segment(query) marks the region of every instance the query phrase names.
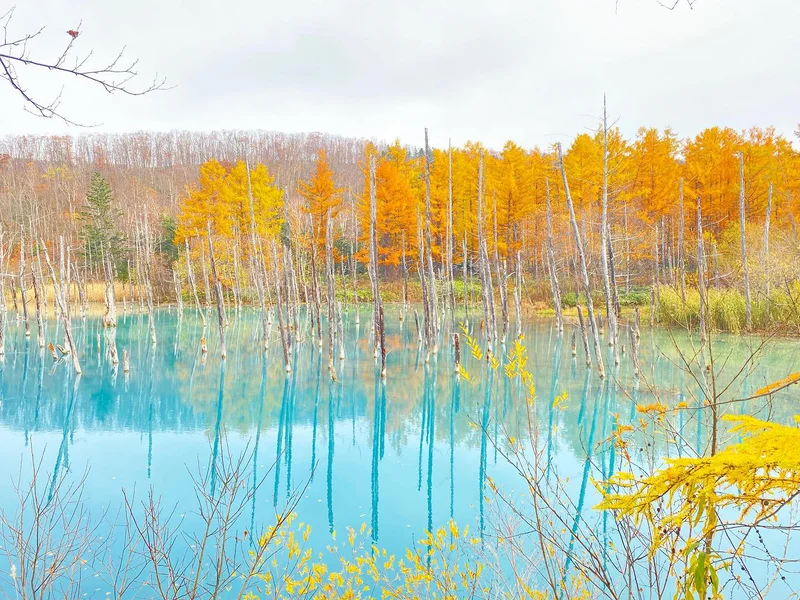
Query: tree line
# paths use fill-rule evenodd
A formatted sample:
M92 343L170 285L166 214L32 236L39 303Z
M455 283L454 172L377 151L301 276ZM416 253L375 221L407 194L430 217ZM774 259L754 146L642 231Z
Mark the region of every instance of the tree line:
M398 280L416 272L422 233L429 225L431 258L441 269L449 249L453 264L477 269L481 226L486 234L487 252L508 265L507 279L519 261L524 278L546 282L549 267L545 236L548 200L551 207L555 269L578 273L574 244L555 147L526 149L509 140L499 152L472 141L461 147L421 148L318 134L282 134L262 132L87 134L74 137L21 136L5 138L0 147L0 205L4 230L50 241L63 234L82 258L78 267L92 269L99 258L98 237L111 248L118 277L125 279L135 223L147 214L168 268L157 270L162 292L171 289L171 267L187 243L193 253L209 222L216 238L224 288L233 287L234 246L244 269L252 248L252 224L260 240L280 239L290 233L307 268L312 247L322 256L328 218L333 222L334 261L347 273L368 262L370 159L375 158L375 218L377 258L381 271ZM716 126L684 140L671 130L640 129L634 139L626 139L618 128L579 134L565 150L563 159L593 285L599 283L602 266L603 197L605 192L609 239L616 262L615 277L624 287L677 283L679 264L696 264L697 204L702 205L702 221L712 281L722 286L739 284L744 274L740 245L742 216L747 224L751 260L776 263L773 269L749 269L758 288L768 290L767 271L777 284L784 277L796 246L796 224L800 203L800 158L790 141L770 128L741 131ZM99 176L109 186L108 215L91 215L92 195ZM483 163L483 204L479 223L479 166ZM246 164L249 168L255 220L251 223ZM431 216L426 223L426 192ZM771 237L774 251L767 255Z

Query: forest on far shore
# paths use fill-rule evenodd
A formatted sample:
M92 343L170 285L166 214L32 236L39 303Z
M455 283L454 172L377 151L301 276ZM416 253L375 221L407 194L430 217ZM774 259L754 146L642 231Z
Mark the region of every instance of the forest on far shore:
M103 281L105 254L112 256L114 279L135 286L141 264L137 257L146 218L154 256L153 285L159 300L174 298L174 275L188 279L186 256L201 262L207 223L215 237L221 284L230 296L249 281L247 274L253 227L260 238L291 243L301 273L309 272L312 247L321 258L330 218L336 273L346 278L368 262L370 156L375 158L377 260L384 280L404 283L389 300L418 300L418 289L404 280L415 279L421 236L426 224L425 165L429 167L431 258L442 270L449 248L454 269L468 278L478 268L478 163L484 160L482 224L487 234L487 252L504 265L497 277L512 284L519 269L524 303L552 304L546 243L547 213L550 205L555 269L562 274L562 305L575 305L578 265L555 147L526 149L510 141L498 152L473 141L461 147L449 147L421 148L320 134L287 134L252 131L227 131L6 137L0 144L0 210L9 272L18 269L20 238L53 244L61 236L72 250L77 279ZM709 287L723 291L743 288L742 246L746 241L752 301L767 301L778 290L791 305L795 297L793 265L798 255L796 223L800 209L800 152L771 128L742 131L713 127L685 140L670 130L640 129L635 139L626 139L616 127L602 128L602 121L597 131L578 135L564 150L564 161L593 289L601 290L603 196L615 285L635 303L649 305L654 287L662 304L661 286L689 288L697 285L697 205L701 204ZM212 294L207 284L198 286L198 295L210 303ZM99 206L92 184L107 186ZM252 219L248 191L248 174L253 200ZM741 237L742 216L747 236Z

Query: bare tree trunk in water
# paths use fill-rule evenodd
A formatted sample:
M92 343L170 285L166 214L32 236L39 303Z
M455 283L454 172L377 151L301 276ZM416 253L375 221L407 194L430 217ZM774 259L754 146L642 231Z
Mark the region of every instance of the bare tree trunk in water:
M685 286L685 265L684 242L685 219L684 210L683 178L681 177L679 187L679 220L678 243L678 260L679 278L681 298L682 302L686 303Z
M467 254L466 231L466 227L465 230L462 242L462 258L463 280L463 290L464 312L464 320L465 318L464 326L469 328L469 307L468 284L468 259Z
M27 307L26 286L24 279L25 271L25 251L24 246L25 240L23 235L20 242L19 275L19 283L23 317L24 327L24 334L26 338L30 337L30 327Z
M452 164L452 148L450 142L448 144L448 202L447 217L446 240L446 254L448 290L450 299L451 319L451 328L454 333L456 324L455 317L456 305L454 279L453 254L454 254L453 243L453 187Z
M288 333L284 323L283 308L280 278L280 272L277 254L277 247L273 239L272 244L273 272L276 297L276 308L284 358L285 370L287 373L291 372L290 353L290 342Z
M655 259L653 275L653 300L651 314L651 327L658 319L658 310L660 306L660 275L659 240L659 227L656 223L655 230L654 255Z
M381 369L380 374L382 379L386 379L386 353L384 311L382 304L379 305L378 327L379 333L381 361Z
M258 249L254 203L252 191L251 175L249 167L249 162L246 162L247 184L247 188L250 214L251 236L251 251L252 265L251 270L253 270L262 323L262 346L265 351L268 346L269 326L265 296L265 287L269 285L264 279L264 268L262 255Z
M592 363L588 337L583 312L579 300L580 289L576 288L576 307L581 333L582 340L585 353L585 360L587 368L590 368Z
M295 337L298 342L302 341L301 330L299 320L299 308L300 302L299 287L297 281L295 266L295 261L292 243L290 241L287 247L286 257L287 263L287 300L290 304L290 313L295 333Z
M174 265L172 270L176 296L176 307L179 320L182 319L183 313L183 300L182 295L181 280L177 269Z
M195 302L196 308L202 319L203 329L205 330L207 323L205 314L200 302L198 294L197 287L193 270L189 247L188 237L185 240L185 251L187 270L187 277Z
M103 264L105 284L105 299L106 311L103 320L103 326L108 328L117 326L117 316L114 285L114 273L112 261L112 257L103 250Z
M630 259L631 252L630 247L630 240L628 230L627 203L624 206L624 225L625 247L626 274L625 279L626 293L630 293L630 280L631 276Z
M515 273L515 278L514 297L516 317L517 333L517 338L522 339L522 326L521 303L522 284L521 269L521 262L520 253L518 250L516 254Z
M351 213L353 224L353 236L351 244L351 262L353 293L353 301L355 309L355 320L356 324L360 324L360 320L359 303L357 285L357 263L355 258L355 254L357 245L357 230L358 224L355 215L355 202L351 200Z
M145 209L143 229L144 233L144 250L143 265L145 284L145 288L148 310L149 329L152 343L155 345L157 340L155 325L153 294L152 288L150 267L151 255L151 243L149 229L147 209Z
M242 307L242 292L240 276L239 255L238 247L239 247L239 230L235 228L234 233L233 255L234 271L234 281L235 285L234 290L234 296L235 308L237 312L240 312Z
M699 323L701 343L706 341L706 335L707 295L705 269L705 256L702 224L701 201L698 195L697 202L697 270L698 282L699 304Z
M497 215L497 210L496 194L493 192L493 225L494 259L496 275L498 281L498 285L501 304L501 312L503 321L502 338L502 343L505 344L506 340L508 325L508 308L506 283L504 269L501 271L498 246Z
M319 277L316 261L316 239L314 236L315 228L312 216L312 224L311 229L312 233L311 250L311 266L312 286L313 310L312 319L316 321L316 325L318 345L321 349L322 345L321 314L321 301Z
M743 279L745 302L745 326L748 331L752 328L752 310L750 290L749 273L747 259L745 230L746 226L745 209L745 194L743 153L740 150L739 154L740 170L739 210L740 216L740 231L741 257L743 269Z
M328 293L327 305L328 311L328 331L329 353L329 373L332 380L337 380L334 363L334 350L335 346L337 321L336 316L335 285L335 270L332 251L333 245L332 219L328 217L327 222L325 242L326 254L326 269Z
M38 269L31 269L33 280L33 285L36 307L37 329L37 339L40 349L45 347L45 342L44 325L43 321L45 309L43 304L44 290L42 279L43 275L41 262L38 247L36 251ZM2 260L0 260L0 270L2 270ZM2 254L2 246L0 243L0 254ZM0 307L1 312L4 307ZM0 323L0 328L2 328L2 323ZM0 289L1 294L4 290Z
M550 195L549 180L546 178L546 205L547 227L547 241L548 269L550 276L550 281L557 326L559 332L563 332L564 328L560 291L558 283L555 256L553 244L552 219L552 212Z
M420 218L418 211L417 216L417 243L418 252L417 269L420 280L423 310L423 338L426 348L425 362L428 363L431 353L432 338L431 329L431 320L429 316L429 295L427 278L426 274L425 247Z
M204 282L205 296L205 300L206 308L210 308L211 296L211 289L209 280L209 276L206 264L205 257L205 253L202 242L202 238L201 237L200 249L201 265L203 278Z
M484 220L484 165L483 152L481 152L479 160L478 205L477 221L478 235L479 269L481 277L481 287L484 309L484 322L488 349L491 354L496 335L496 328L494 322L494 296L485 237Z
M772 207L772 195L773 189L772 182L769 182L768 197L765 217L763 249L763 257L765 273L765 291L767 304L769 302L770 290L770 275L769 252L769 236L770 222ZM769 304L767 305L769 310Z
M432 221L430 191L430 150L428 140L428 131L425 127L425 239L429 285L429 307L427 314L430 321L430 343L434 354L438 353L438 302L432 252L431 219Z
M606 317L609 328L609 345L614 346L614 355L615 365L619 365L619 354L617 349L616 320L616 307L612 292L610 269L611 257L609 253L610 244L608 212L608 137L606 99L604 95L603 130L603 174L602 197L601 232L601 258L606 310Z
M0 276L0 357L5 356L5 325L7 313L5 294L5 277ZM0 273L4 273L6 264L6 252L4 242L5 232L0 224Z
M56 277L55 271L50 260L46 247L42 240L42 245L45 255L46 262L50 271L52 283L53 283L55 299L62 324L63 329L68 352L71 356L75 372L79 375L82 373L78 353L73 340L67 299L64 296L64 281L59 282ZM63 237L60 237L60 250L63 265L64 245Z
M219 278L217 268L214 252L210 219L207 223L207 235L209 255L217 310L221 357L223 360L227 358L227 352L225 334L226 321L222 293L222 285Z
M401 258L402 280L402 303L400 320L404 321L407 309L408 295L407 268L405 238L405 232L403 230L401 240Z
M593 338L595 355L599 374L601 378L605 377L602 354L597 326L595 322L594 311L590 285L581 235L575 215L573 204L570 192L560 144L557 147L559 161L567 203L573 228L574 237L577 249L580 266L580 273L584 291L586 296L589 323Z
M377 215L376 176L376 163L375 156L371 154L369 169L370 191L369 189L370 211L369 239L370 274L373 296L373 321L375 357L377 358L382 348L382 344L379 319L382 312L382 305L380 294L378 276L378 254L376 225Z

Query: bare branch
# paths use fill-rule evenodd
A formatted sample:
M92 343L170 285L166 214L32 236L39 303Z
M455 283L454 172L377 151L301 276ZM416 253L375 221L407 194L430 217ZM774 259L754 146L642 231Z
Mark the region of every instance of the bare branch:
M169 89L165 79L156 74L149 84L138 86L129 85L139 76L137 69L139 59L125 59L125 47L108 63L93 61L93 49L81 55L75 49L76 42L82 34L80 22L76 29L69 29L66 33L69 39L61 52L52 57L35 55L29 48L29 44L44 32L45 26L32 33L9 36L9 26L14 15L13 8L1 17L4 38L0 44L0 77L23 98L26 111L43 118L55 118L71 125L84 126L64 114L60 109L63 87L55 97L47 102L30 92L20 77L17 67L29 68L40 71L48 71L63 75L70 75L100 87L109 94L120 93L131 96L140 96L159 90Z

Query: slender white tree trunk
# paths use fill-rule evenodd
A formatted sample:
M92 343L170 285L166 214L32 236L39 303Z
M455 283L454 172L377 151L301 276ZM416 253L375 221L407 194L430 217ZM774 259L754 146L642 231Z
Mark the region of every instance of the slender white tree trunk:
M682 302L686 303L685 288L685 266L684 243L684 231L685 227L684 204L683 179L681 177L679 187L679 220L678 243L678 260L679 278L680 290Z
M569 189L569 186L564 164L562 151L560 143L557 146L559 164L562 176L566 199L572 225L580 266L581 281L585 292L588 311L588 319L593 339L595 356L598 368L598 372L601 378L605 377L602 353L597 325L595 321L593 302L591 294L591 290L586 263L582 238L575 215L573 203Z
M553 244L552 217L552 211L550 195L549 180L546 178L546 206L547 228L547 240L548 268L557 326L559 332L563 332L564 327L560 292L558 281L554 249Z
M770 288L770 274L769 251L769 234L772 205L772 197L773 189L772 182L769 182L768 197L765 217L763 249L763 264L765 271L765 290L767 303L769 302Z
M750 290L749 273L747 259L745 229L746 229L745 208L744 164L743 161L743 153L739 151L740 167L740 190L739 197L740 231L741 255L743 270L743 279L745 302L745 326L748 331L752 328L752 310Z

